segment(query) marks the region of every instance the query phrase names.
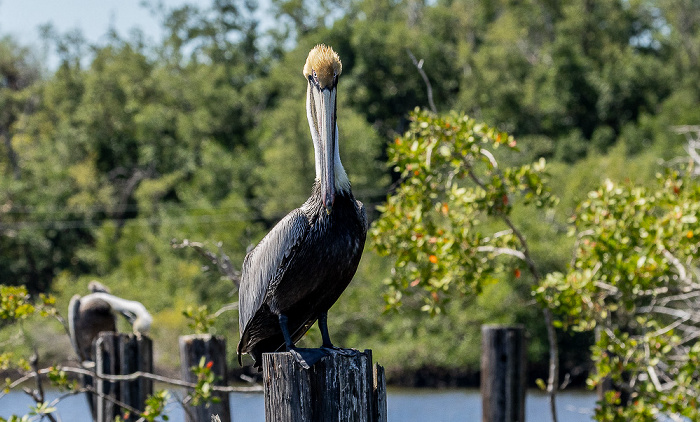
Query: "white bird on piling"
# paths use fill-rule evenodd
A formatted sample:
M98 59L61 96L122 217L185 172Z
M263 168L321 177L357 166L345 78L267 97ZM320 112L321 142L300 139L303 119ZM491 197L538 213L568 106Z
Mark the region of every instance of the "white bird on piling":
M149 331L153 318L142 303L120 298L109 293L109 288L96 281L91 281L88 287L92 293L85 296L75 295L71 298L69 305L68 324L72 344L82 363L92 361L90 354L92 343L101 331L116 332L116 317L114 312L119 312L130 322L134 333L138 335Z

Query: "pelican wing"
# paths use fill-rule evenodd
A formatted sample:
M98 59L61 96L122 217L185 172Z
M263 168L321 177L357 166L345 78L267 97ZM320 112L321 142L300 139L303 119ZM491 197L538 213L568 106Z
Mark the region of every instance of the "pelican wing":
M239 296L239 329L242 336L248 324L262 305L269 290L274 283L279 280L284 273L286 266L297 247L307 234L310 226L307 218L300 209L296 209L281 220L260 242L253 250L246 255L243 263Z
M369 224L365 207L361 201L357 200L355 202L365 234L365 236L369 228Z
M79 310L81 301L80 303L81 296L76 294L71 299L69 303L68 312L68 321L70 337L71 342L74 349L80 360L83 361L87 359L83 354L78 343L77 335L76 330L79 323L78 318L80 318L80 314Z

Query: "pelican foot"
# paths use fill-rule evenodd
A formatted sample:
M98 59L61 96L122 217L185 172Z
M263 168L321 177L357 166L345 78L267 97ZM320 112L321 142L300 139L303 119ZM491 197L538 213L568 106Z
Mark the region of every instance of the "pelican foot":
M321 349L326 351L328 355L336 354L348 357L352 357L357 355L360 351L356 349L348 348L340 348L332 345L330 346L322 346Z
M330 354L325 348L295 348L288 350L299 364L305 369L308 369L324 357Z

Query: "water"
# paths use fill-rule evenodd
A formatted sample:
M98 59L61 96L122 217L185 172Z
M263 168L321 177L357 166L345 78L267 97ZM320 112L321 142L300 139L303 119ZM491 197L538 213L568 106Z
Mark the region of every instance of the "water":
M409 389L390 390L387 398L388 420L398 422L422 421L441 422L464 421L481 421L481 404L479 391L475 389L451 390L441 390ZM557 400L559 420L567 422L591 422L596 398L593 392L564 392L559 394ZM232 393L231 397L232 419L237 422L251 422L264 421L264 401L262 393ZM56 406L62 422L90 422L89 410L83 394L67 397L60 401ZM14 391L0 399L0 417L7 418L12 414L23 415L29 412L29 407L33 402L26 394ZM538 391L529 391L526 400L526 421L549 421L549 409L547 396ZM171 422L183 422L184 416L178 403L171 401L166 409ZM48 400L56 399L61 393L52 391L47 394Z

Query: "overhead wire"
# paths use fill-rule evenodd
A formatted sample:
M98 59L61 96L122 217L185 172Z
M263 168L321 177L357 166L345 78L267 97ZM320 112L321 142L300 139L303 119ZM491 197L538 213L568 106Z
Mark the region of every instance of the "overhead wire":
M134 204L116 203L118 204L104 205L82 206L73 207L50 205L41 206L13 205L9 211L4 212L0 212L0 215L36 215L59 214L66 214L78 212L86 214L95 213L110 213L117 209L121 212L135 212L142 211L144 207ZM180 210L203 211L234 209L240 208L235 206L228 207L189 205L180 204L172 209ZM355 191L355 197L375 197L381 195L386 195L387 191L384 189L367 189ZM247 199L245 203L254 205L263 203L264 200L260 198ZM301 202L306 198L298 195L298 201Z
M109 218L97 219L92 221L80 220L55 220L33 221L22 221L10 223L4 223L0 222L0 230L4 229L15 230L29 229L40 230L61 230L82 229L97 228L108 222L125 222L131 225L148 226L154 226L160 224L180 224L178 225L193 224L239 222L246 222L250 220L241 216L207 215L188 215L179 217L174 216L140 217L119 219L117 218Z
M182 225L205 224L238 223L251 221L251 218L239 212L231 213L226 211L237 209L239 207L190 207L184 206L170 209L166 211L215 212L215 214L195 215L191 214L183 215L155 215L146 217L118 218L113 217L93 218L86 215L84 219L35 219L6 222L0 221L0 232L10 230L64 230L95 229L106 223L126 223L139 226L148 227L158 225ZM3 215L20 214L30 216L48 216L52 214L73 214L75 210L68 208L52 207L50 212L36 209L19 213L8 212ZM111 212L107 207L91 207L93 212ZM376 207L381 202L365 202L365 206L369 209ZM280 219L285 215L281 212L278 216L270 217L274 219ZM138 211L139 207L133 206L129 211L133 212ZM126 208L118 208L122 211Z

